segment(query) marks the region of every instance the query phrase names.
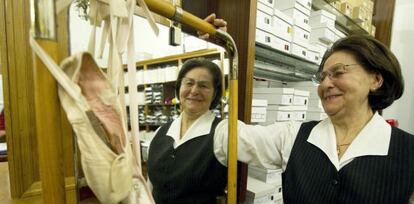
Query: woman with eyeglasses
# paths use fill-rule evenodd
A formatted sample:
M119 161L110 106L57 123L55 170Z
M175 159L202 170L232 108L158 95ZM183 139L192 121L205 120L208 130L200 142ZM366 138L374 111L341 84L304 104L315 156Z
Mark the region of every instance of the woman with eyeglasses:
M180 103L182 112L179 117L172 122L168 123L157 130L156 134L150 145L147 164L149 179L153 187L153 196L157 204L166 203L188 204L192 203L197 204L209 204L216 203L216 197L224 196L224 191L227 181L227 168L216 159L213 148L214 131L217 125L221 120L211 111L219 105L222 94L222 74L220 68L212 62L201 58L187 60L182 66L179 72L175 91Z
M414 196L414 136L397 128L390 126L378 112L389 106L403 94L404 85L399 63L393 53L381 43L372 37L363 35L354 35L339 40L326 52L318 71L312 80L318 84L318 94L328 118L321 121L301 122L278 122L267 126L249 125L239 122L238 127L238 159L249 164L271 169L282 168L283 172L283 193L284 203L401 203L413 202ZM215 140L215 155L222 163L226 163L227 141L227 124L225 120L216 127Z

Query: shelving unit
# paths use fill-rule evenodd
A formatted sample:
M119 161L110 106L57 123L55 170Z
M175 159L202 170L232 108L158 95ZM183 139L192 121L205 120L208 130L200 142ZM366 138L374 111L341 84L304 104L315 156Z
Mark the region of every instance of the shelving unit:
M268 78L277 80L288 81L297 81L310 80L311 76L319 69L317 64L302 58L274 49L269 46L256 42L255 68L254 73L256 77L264 78ZM263 65L267 62L269 66Z
M328 11L336 16L336 27L342 31L346 33L353 34L367 34L369 33L365 30L353 20L348 16L347 16L340 11L334 7L326 0L312 0L312 8L316 10L318 10L322 9Z
M296 81L309 81L311 77L318 69L319 65L306 59L273 48L268 45L256 41L255 46L254 76L259 78L266 79L289 82ZM336 16L335 28L346 34L368 34L368 32L352 19L330 4L330 0L312 0L312 10L325 10Z

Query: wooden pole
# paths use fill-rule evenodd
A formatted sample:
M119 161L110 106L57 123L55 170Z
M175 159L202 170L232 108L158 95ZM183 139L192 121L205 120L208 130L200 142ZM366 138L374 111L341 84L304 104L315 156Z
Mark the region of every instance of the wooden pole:
M55 80L43 63L35 54L33 58L34 72L34 88L35 104L36 132L38 144L40 176L42 185L42 191L43 203L65 203L65 186L64 177L62 144L62 134L60 124L60 105L57 93L57 84ZM36 40L39 44L54 60L58 61L58 44L56 40L55 11L54 0L33 0L31 6L32 18L32 32Z

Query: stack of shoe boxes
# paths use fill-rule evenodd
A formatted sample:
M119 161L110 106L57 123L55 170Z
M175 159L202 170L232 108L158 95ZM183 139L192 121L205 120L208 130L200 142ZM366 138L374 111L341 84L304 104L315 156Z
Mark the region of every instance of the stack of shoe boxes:
M257 3L256 25L256 41L263 44L270 46L271 46L273 42L275 37L272 32L272 19L273 9L272 9L274 4L273 0L259 0Z
M305 121L306 119L306 113L308 109L309 95L309 91L308 91L297 89L295 87L294 92L292 111L292 120L299 121Z
M252 110L251 117L251 121L249 122L255 123L266 122L267 108L267 100L261 99L253 99L252 102L252 107L251 112Z
M371 0L339 0L331 2L332 7L333 6L357 23L364 29L369 33L374 36L375 36L375 26L372 25L372 20L373 12L375 1Z
M267 45L273 48L287 53L291 53L292 29L292 18L281 12L274 11L274 0L260 0L257 2L256 29L256 41L263 44Z
M300 89L288 88L253 88L253 100L259 99L267 101L266 116L266 120L259 123L265 125L275 123L273 122L288 121L292 120L297 121L302 121L306 120L306 112L308 107L308 103L309 91L301 91Z
M291 51L292 54L308 60L308 50L307 50L309 43L310 34L309 17L312 4L311 0L276 0L274 8L276 11L274 12L280 11L293 19L293 27Z
M306 81L307 82L289 82L287 85L290 87L294 87L295 89L306 90L309 94L308 98L308 102L306 114L306 120L304 121L308 121L317 120L317 121L325 119L327 116L323 109L321 101L318 95L317 88L313 83L314 82L310 82Z
M277 121L287 121L292 120L292 115L290 106L292 106L293 102L294 88L253 88L253 99L258 99L267 100L268 105L266 111L267 111L266 116L266 121L260 124L269 124L273 123Z
M246 203L266 203L281 204L283 203L282 178L282 169L276 169L272 170L270 169L266 169L249 165L248 172L247 188L246 199Z

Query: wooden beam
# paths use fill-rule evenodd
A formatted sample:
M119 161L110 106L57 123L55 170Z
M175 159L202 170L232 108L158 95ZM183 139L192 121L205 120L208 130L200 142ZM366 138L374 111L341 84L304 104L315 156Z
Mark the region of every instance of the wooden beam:
M376 33L375 38L382 42L389 47L390 47L392 31L393 18L394 14L395 6L395 0L375 0L374 11L373 19L373 23L376 27Z

